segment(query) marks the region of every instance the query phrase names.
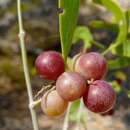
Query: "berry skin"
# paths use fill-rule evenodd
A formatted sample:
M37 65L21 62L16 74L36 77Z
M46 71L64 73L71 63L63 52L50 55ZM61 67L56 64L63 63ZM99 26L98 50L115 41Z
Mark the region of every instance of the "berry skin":
M35 62L35 66L38 73L44 78L50 80L56 80L59 76L60 75L64 72L65 68L64 61L61 55L60 54L60 53L53 51L48 51L41 53L37 58Z
M96 113L104 113L108 111L114 107L116 100L116 94L113 88L105 81L101 80L96 80L98 81L94 81L88 88L83 97L84 103L89 110Z
M41 102L41 107L44 113L49 116L51 117L58 116L62 114L66 111L68 104L68 102L61 98L57 92L58 91L54 90L52 91L48 93L49 92L45 93L46 94L42 97Z
M75 72L64 72L57 80L56 85L56 89L60 96L64 99L68 101L73 101L78 99L85 93L86 89L86 84L85 80L79 73Z
M112 109L107 112L100 114L103 116L110 116L114 115L115 111L113 107Z
M105 59L101 54L95 52L92 52L88 53L83 53L75 62L74 69L77 73L78 72L85 77L86 80L92 80L90 79L98 80L102 78L105 74L107 71L107 63Z

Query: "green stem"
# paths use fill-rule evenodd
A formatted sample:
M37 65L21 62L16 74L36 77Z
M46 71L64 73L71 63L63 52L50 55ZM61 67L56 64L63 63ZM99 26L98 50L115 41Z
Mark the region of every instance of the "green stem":
M113 49L117 47L119 45L121 45L117 43L113 44L115 43L111 44L108 48L109 49L107 49L101 54L104 55L105 55Z
M105 49L105 46L98 42L93 40L92 42L91 40L92 44L93 44L98 47L102 49Z
M80 125L82 113L83 107L83 102L81 98L80 103L80 105L78 110L77 119L77 129L75 130L80 130Z
M19 35L20 43L21 51L23 66L24 74L26 82L27 89L29 100L29 107L32 119L33 126L34 130L39 130L37 119L35 110L32 106L33 102L33 96L32 91L31 82L29 74L27 59L25 44L25 38L24 40L25 34L25 33L23 29L23 25L21 11L21 0L17 0L17 5L18 17L19 31Z
M62 130L67 130L68 129L69 121L69 116L71 105L71 103L69 103L69 105L67 109L67 110L64 121L63 125Z
M119 33L117 38L114 44L113 42L108 48L109 49L107 49L101 54L104 55L105 55L112 50L120 45L126 40L127 36L127 23L124 15L122 16L123 18L122 19L119 23Z

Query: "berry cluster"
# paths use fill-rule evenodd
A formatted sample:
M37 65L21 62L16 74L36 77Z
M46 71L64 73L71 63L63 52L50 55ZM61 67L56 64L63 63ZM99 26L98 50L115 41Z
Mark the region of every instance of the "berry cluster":
M112 87L105 81L100 79L102 79L103 78L107 71L107 63L104 57L98 53L94 52L87 53L83 53L79 55L74 58L73 63L73 71L67 72L65 72L65 66L64 61L62 57L58 52L52 51L48 51L41 54L40 54L36 60L35 65L38 72L44 79L50 80L54 80L56 81L55 86L56 89L50 90L43 95L41 103L41 106L44 113L50 116L56 116L60 115L65 112L66 109L68 105L68 102L74 101L83 97L83 100L85 105L90 111L103 114L113 109L116 99L116 94Z

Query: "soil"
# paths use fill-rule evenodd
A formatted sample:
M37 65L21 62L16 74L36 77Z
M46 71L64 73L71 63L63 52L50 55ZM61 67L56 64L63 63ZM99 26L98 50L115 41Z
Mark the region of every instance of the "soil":
M27 94L25 90L21 91L12 93L7 96L3 97L0 96L0 104L1 102L0 109L0 130L32 130L32 126L30 116L30 114L27 106L28 106ZM119 95L118 98L116 108L114 114L115 115L107 116L102 116L98 114L95 114L89 111L84 107L83 110L83 112L87 113L87 115L84 121L80 125L80 130L125 130L129 130L130 128L130 100L124 95ZM41 130L61 130L64 116L56 119L50 118L43 114L39 107L38 109L37 107L37 112L39 125ZM69 126L69 130L76 130L77 126L75 122L70 121Z
M0 2L0 11L3 13L0 13L0 130L33 130L32 126L29 109L28 108L28 98L24 79L21 60L17 34L18 34L17 21L16 3L11 0L4 0ZM34 67L34 59L41 51L51 49L60 50L59 41L58 24L57 1L51 0L41 0L40 4L35 1L27 3L24 1L30 8L24 11L23 15L24 19L24 24L27 31L26 42L27 51L29 58L29 65L33 91L35 95L41 87L44 81L37 77ZM124 93L120 93L118 96L114 115L110 116L100 116L102 115L92 113L84 107L83 112L87 113L87 114L83 122L79 124L80 130L130 130L130 99L128 99ZM83 24L86 25L90 20L95 19L102 19L109 20L111 16L109 13L105 12L105 16L102 9L96 8L83 4L81 7L79 19L78 23L81 25ZM38 122L39 122L40 130L61 130L63 122L64 116L58 119L53 119L49 118L43 114L39 108L37 108ZM115 39L116 34L111 34L108 38L108 32L104 31L95 31L95 36L100 37L100 41L106 41L109 43L114 37ZM75 122L70 121L68 130L78 130ZM78 49L72 51L72 56L74 52ZM88 7L86 12L86 6Z

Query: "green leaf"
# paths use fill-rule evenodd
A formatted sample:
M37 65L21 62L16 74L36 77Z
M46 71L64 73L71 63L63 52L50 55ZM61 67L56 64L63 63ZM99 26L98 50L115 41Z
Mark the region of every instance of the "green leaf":
M101 0L103 5L114 14L116 22L119 26L119 33L115 43L113 44L120 44L126 39L127 33L127 24L124 12L123 11L117 3L112 0Z
M128 57L130 57L130 40L126 40L126 41L123 45L123 56Z
M130 58L125 57L121 57L115 60L109 60L108 62L108 66L110 70L123 68L126 67L130 66Z
M115 2L112 0L101 0L102 4L110 11L114 14L116 22L119 22L121 19L122 21L122 19L124 16L123 12L119 5Z
M113 53L118 54L118 51L115 49L120 45L126 40L127 36L127 23L125 14L121 8L118 4L118 3L113 0L101 0L102 4L110 11L114 14L115 18L115 22L118 24L119 28L119 32L117 37L115 41L115 43L114 41L110 47L109 47L107 51L106 50L103 54L107 53L108 51L108 50L113 52Z
M118 32L119 30L118 25L113 23L109 23L104 21L94 20L95 21L91 21L90 26L92 28L100 29L104 29L109 30L113 32Z
M130 32L130 10L126 11L125 13L127 25L127 30L129 34Z
M115 53L119 55L120 56L129 57L130 59L130 40L126 40L122 43L124 44L119 45L116 49L116 53L115 51L113 51L114 55Z
M77 119L77 114L76 114L80 105L80 100L75 101L74 104L73 102L70 110L70 114L69 117L71 121L76 121Z
M112 53L117 54L121 56L130 57L130 40L128 39L126 40L124 40L121 45L120 45L116 48L117 49L112 51L114 52ZM126 11L128 12L125 12L126 24L126 32L128 32L129 34L130 30L130 11ZM129 35L127 35L128 37L129 39Z
M109 82L114 89L117 93L120 93L122 89L122 86L121 85L116 82L118 81L113 81Z
M98 4L102 4L101 0L94 0L92 1Z
M87 48L91 48L93 39L92 35L89 29L90 28L88 28L84 26L78 26L75 31L74 34L73 39L73 43L75 43L79 41L79 40L83 40L84 44L84 48L86 49Z
M77 20L79 9L79 0L59 0L59 8L63 9L63 13L60 13L59 18L60 34L61 41L62 53L63 57L66 62L67 58L67 57L69 53L71 46L73 35L77 22Z

